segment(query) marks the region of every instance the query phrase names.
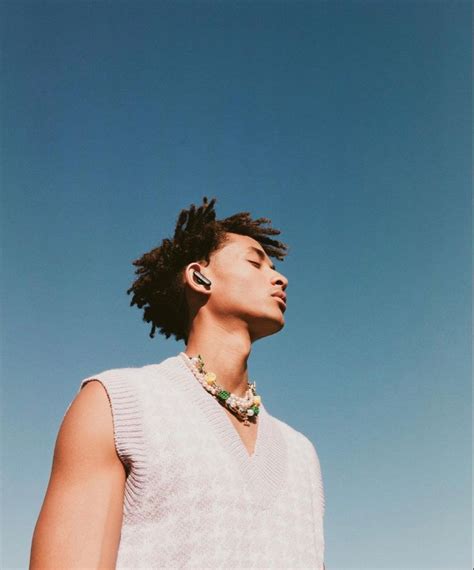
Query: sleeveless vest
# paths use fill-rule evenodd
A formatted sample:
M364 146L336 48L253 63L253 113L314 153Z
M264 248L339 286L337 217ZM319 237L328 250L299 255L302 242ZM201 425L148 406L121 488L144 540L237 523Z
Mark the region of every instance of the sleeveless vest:
M299 568L323 570L324 552L323 520L325 504L320 462L315 447L306 436L269 414L264 405L260 405L255 452L250 456L234 426L220 403L200 385L189 369L181 354L158 363L139 367L106 370L83 379L79 391L88 381L97 380L104 386L111 406L116 450L126 470L122 528L116 566L117 570L171 568L228 569L247 568Z

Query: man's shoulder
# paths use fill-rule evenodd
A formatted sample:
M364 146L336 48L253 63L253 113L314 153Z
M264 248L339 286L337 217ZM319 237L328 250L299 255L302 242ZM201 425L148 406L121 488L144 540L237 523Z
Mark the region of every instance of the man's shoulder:
M105 382L123 383L124 382L138 382L153 377L155 378L161 374L166 374L168 370L176 365L177 356L171 356L163 359L156 363L141 364L133 366L127 366L103 369L87 376L81 382L81 387L86 383L94 379L101 380Z
M85 378L84 378L83 382L94 379L108 380L121 379L126 379L141 375L144 371L145 373L149 367L154 365L146 365L140 366L129 366L113 368L99 369L99 371L89 375Z
M311 451L311 448L314 448L314 445L310 439L302 432L298 430L286 422L279 418L272 416L273 419L277 424L285 437L294 445L300 446L302 448L307 451Z

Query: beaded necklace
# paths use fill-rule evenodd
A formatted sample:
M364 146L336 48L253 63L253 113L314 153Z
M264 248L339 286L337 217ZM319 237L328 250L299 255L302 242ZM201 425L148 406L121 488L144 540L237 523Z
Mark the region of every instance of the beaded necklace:
M216 382L217 377L215 373L206 371L204 362L201 355L191 357L182 351L180 354L201 385L240 420L247 426L250 425L249 418L258 416L261 398L256 392L256 382L250 383L247 382L248 388L243 398L227 391Z

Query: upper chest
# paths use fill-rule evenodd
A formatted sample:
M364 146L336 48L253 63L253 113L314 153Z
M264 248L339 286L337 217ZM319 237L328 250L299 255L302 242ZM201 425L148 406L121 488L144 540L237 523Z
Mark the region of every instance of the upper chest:
M231 412L226 409L223 410L227 416L229 421L232 425L250 457L254 454L255 450L259 426L259 418L257 418L256 422L252 422L248 425L246 425L232 414Z

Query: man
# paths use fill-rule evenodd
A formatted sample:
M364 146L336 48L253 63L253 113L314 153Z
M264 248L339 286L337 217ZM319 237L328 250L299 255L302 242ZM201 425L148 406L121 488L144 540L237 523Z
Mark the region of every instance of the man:
M186 350L157 364L104 371L84 379L62 422L56 443L51 477L33 537L30 570L49 568L311 568L324 570L324 492L319 458L312 443L302 434L268 413L247 368L253 342L283 329L288 279L275 268L270 257L282 260L288 246L270 237L281 232L263 224L271 222L267 218L251 219L247 211L216 221L214 202L204 197L202 206L180 212L173 239L164 239L161 245L134 261L138 277L127 292L133 294L131 304L143 309L143 319L162 334L184 340ZM292 377L286 384L291 398Z

